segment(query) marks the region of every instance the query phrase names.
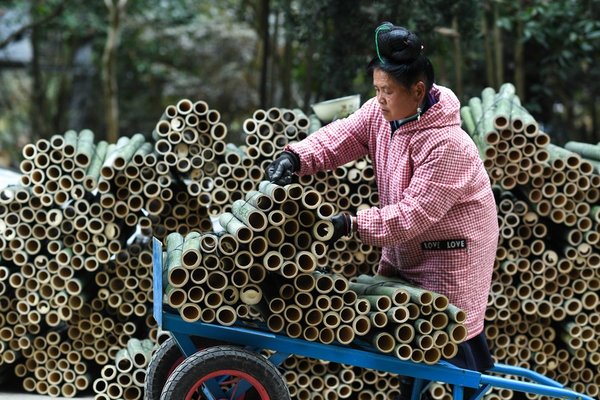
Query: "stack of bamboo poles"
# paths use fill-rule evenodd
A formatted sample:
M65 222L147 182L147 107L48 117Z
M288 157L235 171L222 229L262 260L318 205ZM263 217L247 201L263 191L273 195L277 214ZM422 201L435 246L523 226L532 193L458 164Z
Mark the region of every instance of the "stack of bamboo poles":
M186 236L195 231L217 238L218 245L231 252L233 232L214 232L212 219L229 211L233 216L233 204L238 200L249 202L245 196L258 185L265 165L277 155L283 144L295 140L275 134L266 140L257 133L240 148L225 144L225 136L206 145L209 149L219 140L214 163L232 165L211 176L202 168L202 177L178 170L205 146L205 139L189 144L168 133L179 128L180 115L172 111L166 138L178 143L161 144L175 150L173 155L159 153L155 144L143 143L140 136L119 140L118 144L94 143L91 132L70 132L24 147L21 186L0 190L0 369L27 371L21 378L30 387L38 366L31 349L22 350L19 340L23 335L39 342L51 332L67 331L64 342L83 354L81 360L72 369L93 371L111 361L132 335L161 340L150 314L150 293L132 285L135 279L147 288L149 248L131 249L127 241L136 227L142 235L164 238L173 231ZM486 329L498 360L526 364L593 396L598 393L599 378L593 374L599 363L598 334L598 216L599 180L592 152L565 145L565 149L553 146L526 112L510 87L503 87L492 101L492 109L482 104L481 116L493 117L491 124L503 121L496 114L510 115L508 125L495 131L486 129L491 125L464 108L465 127L477 127L471 131L494 183L498 201L501 235ZM332 206L328 214L377 205L377 194L368 158L327 173L299 179L304 191L315 190ZM318 269L327 262L337 280L355 281L354 276L373 273L379 258L378 250L366 246L354 238L340 240L317 261ZM228 201L217 207L209 199L216 188L224 188L240 165L247 169L248 179L238 185ZM266 267L257 261L247 268L249 284L259 285ZM213 184L190 194L189 185L208 176ZM253 231L251 241L240 245L261 250L263 242ZM317 127L309 117L309 126L298 130L297 141ZM262 318L257 306L239 308L251 317ZM100 330L89 327L98 320L102 327L115 325L111 334L105 327L99 340ZM265 148L270 156L256 155L252 146ZM283 279L281 273L266 271L267 278ZM261 121L275 129L275 123L267 118ZM437 386L433 394L445 396ZM215 262L209 252L206 263ZM474 123L468 125L467 110ZM57 391L69 382L63 379ZM49 391L47 383L38 389ZM315 270L307 275L320 276Z
M584 159L591 163L594 167L596 173L600 172L600 144L590 144L582 142L574 141L568 141L564 147L567 150L580 155Z
M94 279L98 289L97 298L105 304L105 309L109 315L118 315L126 320L149 319L151 312L149 305L152 301L152 254L147 245L140 243L132 243L124 250L116 254L115 262L105 265L103 269L95 274ZM122 335L118 338L121 345L127 340L127 335ZM113 329L108 329L106 333L110 334ZM146 326L152 326L147 321Z
M209 208L201 205L197 198L189 195L186 191L178 190L178 185L173 185L169 189L170 193L177 192L170 197L168 201L160 201L160 210L154 215L150 215L144 219L146 235L150 234L162 240L171 232L178 232L184 235L193 230L208 232L212 231L213 225L209 212Z
M131 213L134 202L136 211L141 201L135 201L136 195L129 195L129 205L124 204L128 191L134 192L133 181L119 180L124 170L130 176L132 165L126 162L132 157L133 164L148 151L148 144L142 144L143 137L136 135L130 140L126 138L120 140L117 146L100 142L97 146L93 146L93 134L86 129L78 134L72 131L65 133L64 137L56 135L50 141L40 140L34 145L28 145L22 150L25 158L21 165L23 187L14 187L3 191L0 207L1 227L0 247L5 263L14 263L14 272L3 267L2 293L7 291L8 274L19 301L19 311L30 312L29 319L35 323L45 316L45 322L54 327L60 319L54 309L48 312L48 301L52 300L57 291L66 290L70 296L78 296L84 283L90 279L88 272L95 272L100 264L106 263L111 255L120 251L124 239L128 238L132 227L138 223L144 232L150 233L151 220ZM25 290L40 292L32 295L28 303L24 302ZM107 180L113 174L116 185ZM62 311L64 318L68 317L68 311ZM73 300L74 304L82 304L80 300ZM115 199L113 191L117 196L120 200Z
M23 357L27 357L27 362L18 362L14 368L14 374L18 377L23 379L23 388L27 391L47 394L54 397L60 396L73 397L76 393L84 391L91 385L87 364L83 360L80 352L69 342L64 341L64 331L56 330L43 335L33 337L27 334L14 339L19 341L20 351Z
M596 372L600 363L600 309L599 294L600 286L599 221L600 177L596 172L589 146L570 143L567 147L579 153L552 144L521 105L511 84L504 84L496 95L491 87L484 90L481 99L474 98L461 111L465 127L479 147L495 191L500 229L500 237L487 313L486 333L497 361L531 368L594 398L600 394L600 376Z
M507 190L513 189L517 185L527 185L531 178L541 176L543 172L543 164L549 160L549 154L546 148L549 142L549 136L540 131L532 116L522 107L513 85L504 83L497 94L493 88L484 89L480 98L474 97L469 100L468 105L461 108L461 115L465 128L480 149L480 153L493 184L498 184Z
M158 171L167 171L167 168L158 168L166 163L171 165L171 173L177 175L188 187L189 201L178 201L167 188L167 197L177 203L170 205L149 198L150 205L161 210L157 218L153 219L154 235L162 239L167 233L176 231L184 235L191 230L206 232L213 230L208 216L214 217L231 210L231 204L241 199L263 179L263 171L288 143L303 139L320 124L297 110L277 108L256 110L243 124L246 146L237 147L230 143L225 144L226 129L218 140L210 136L213 128L200 129L186 125L187 115L194 115L192 119L211 127L211 119L221 125L217 111L211 110L204 101L193 103L185 98L176 104L168 106L153 132L156 139L157 167ZM332 174L320 173L315 176L306 176L299 179L302 185L313 188L323 194L326 200L334 205L334 212L353 211L379 203L372 166L367 158L338 168ZM380 256L379 250L363 244L354 238L344 243L337 243L334 250L329 252L330 266L335 271L349 277L361 273L370 273L375 270ZM210 160L203 164L198 161L197 155L208 151ZM177 164L182 163L199 166L188 170L178 169ZM185 198L185 191L179 190L176 196ZM182 135L178 132L188 132L189 140L185 141L186 133ZM208 114L214 114L215 118L207 118ZM184 215L186 208L190 211L188 215ZM174 121L179 128L173 128Z
M339 167L330 172L319 172L314 175L303 176L299 178L299 183L304 186L313 188L324 195L324 200L330 203L333 208L333 214L344 212L349 212L354 216L358 210L378 205L379 201L373 168L369 158L367 157ZM363 274L375 274L377 269L381 253L381 249L362 243L356 234L349 238L344 238L334 244L327 254L331 270L348 278Z
M113 146L93 145L91 131L69 132L61 137L56 135L49 141L41 140L24 148L22 186L6 188L0 194L0 252L0 302L2 311L0 325L1 364L8 366L20 378L25 389L43 394L72 397L88 388L92 377L85 374L114 357L113 346L127 341L135 331L139 321L151 328L155 323L149 318L148 296L151 284L147 257L139 257L146 265L122 257L122 253L135 251L136 245L128 246L125 241L137 224L142 222L140 210L124 212L125 220L134 215L134 222L121 221L116 215L125 207L124 200L106 202L116 192L117 197L124 199L123 185L112 185L113 181L100 176L105 167L126 165L132 154L136 156L148 149L137 135L126 141L121 139L119 151ZM115 297L127 305L112 310L107 303ZM102 285L108 286L116 292L103 297ZM137 315L128 316L125 310L135 310ZM110 273L119 275L120 282L110 277ZM102 184L109 188L106 193L101 193ZM112 161L106 161L106 154L112 154ZM123 262L111 261L113 255Z
M373 326L371 333L375 347L382 352L390 352L389 348L381 347L379 339L389 339L388 332L393 331L393 351L397 358L430 364L438 362L441 358L450 359L456 355L458 350L457 345L466 338L467 334L464 324L467 315L455 306L450 304L446 296L431 292L411 285L397 279L368 275L360 275L350 285L350 289L358 294L358 300L367 300L371 306L371 310L368 314ZM381 314L385 312L386 318Z
M251 118L246 119L243 124L243 130L246 135L246 153L249 159L253 160L255 164L263 170L284 148L287 144L301 140L306 137L309 132L311 123L310 119L300 110L296 110L282 109L273 107L267 110L259 109L254 112Z
M93 382L93 386L96 400L122 399L125 400L135 400L143 398L143 389L146 376L146 368L151 358L152 353L155 348L155 343L147 339L141 341L137 339L130 339L124 346L117 351L114 364L107 364L101 369L100 377Z
M262 114L262 120L255 119L244 123L244 130L256 134L251 137L265 139L259 148L255 146L240 148L233 144L225 142L228 131L227 126L222 122L219 111L210 108L206 102L202 101L193 102L187 99L182 99L177 104L167 106L152 135L156 140L155 150L158 156L157 168L159 175L176 174L184 184L190 197L202 207L207 207L209 215L216 216L229 210L230 205L252 189L255 183L262 179L263 171L255 159L272 156L278 150L287 143L287 138L283 136L281 129L289 132L289 136L296 139L303 123L307 126L307 120L299 119L292 111L276 108L254 113L257 119ZM277 140L278 149L272 139L276 129L281 135Z
M391 399L400 394L400 383L397 375L352 366L297 356L291 356L282 363L283 376L288 385L291 397L300 400L314 399L319 400L355 399L362 400L384 400Z
M74 270L95 271L101 263L105 263L111 255L120 251L124 241L134 232L142 216L143 198L140 194L143 185L137 164L152 151L151 143L146 143L143 134L135 134L131 138L123 137L115 144L107 144L104 140L94 145L94 134L87 129L78 133L70 130L63 135L55 135L49 141L42 139L23 148L24 159L20 166L22 172L21 187L13 190L16 202L3 216L6 224L5 239L10 241L3 252L3 258L20 266L34 262L33 256L43 253L41 243L47 240L50 256L55 256L59 266L73 265Z
M176 309L185 321L216 322L223 325L232 325L240 318L262 318L272 332L282 332L291 337L301 337L310 341L352 343L358 336L381 352L392 353L401 359L434 364L442 357L451 358L457 353L457 344L466 338L465 313L449 304L446 297L400 282L360 275L353 283L340 275L316 270L328 266L325 243L332 235L330 217L332 206L322 200L317 191L295 184L281 187L263 180L256 191L249 192L244 200L233 203L231 213L222 214L219 220L226 233L219 235L193 232L184 237L177 232L168 235L163 274L167 304Z
M155 151L158 156L156 168L159 175L169 175L172 170L177 175L190 177L186 184L189 195L197 196L202 206L209 206L213 200L210 196L214 183L213 178L216 174L220 163L216 157L225 154L226 146L224 139L227 134L227 127L221 120L220 114L217 110L211 109L206 102L202 101L193 102L187 99L182 99L175 104L167 106L152 134L155 141Z
M321 126L320 121L313 115L307 117L302 111L276 108L266 110L260 109L255 111L252 117L245 120L243 126L246 137L246 155L263 171L273 159L277 157L287 144L301 140ZM339 167L330 173L320 172L313 176L302 176L298 182L305 187L314 189L323 195L324 199L332 205L334 214L347 211L355 214L357 210L379 204L374 172L369 157ZM354 236L350 239L339 242L328 253L328 265L334 272L350 277L360 274L375 273L380 257L380 250L364 244Z

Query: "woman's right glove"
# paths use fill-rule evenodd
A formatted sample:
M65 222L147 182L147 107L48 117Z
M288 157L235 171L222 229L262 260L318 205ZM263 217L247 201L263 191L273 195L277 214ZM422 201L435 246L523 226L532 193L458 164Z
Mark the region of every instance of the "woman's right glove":
M282 186L291 183L293 173L299 170L300 166L300 162L297 155L288 151L283 151L274 161L269 164L266 170L266 174L269 181Z
M342 213L334 216L330 219L332 223L333 227L333 236L325 243L329 246L333 245L337 241L343 236L351 237L353 230L353 225L352 216L348 213Z

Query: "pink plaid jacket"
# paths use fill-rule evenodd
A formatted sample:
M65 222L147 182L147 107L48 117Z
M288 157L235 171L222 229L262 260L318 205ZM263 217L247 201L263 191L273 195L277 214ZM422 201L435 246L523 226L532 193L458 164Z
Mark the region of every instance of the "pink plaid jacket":
M358 233L363 242L383 248L378 273L387 276L398 275L422 287L448 296L449 301L467 312L468 340L483 331L485 309L487 303L498 238L498 229L496 207L489 180L473 140L460 128L459 101L451 90L435 85L431 91L437 101L419 120L406 123L392 134L390 124L382 116L376 98L371 99L349 117L325 126L301 142L288 146L301 160L300 175L313 174L320 170L329 170L366 155L370 155L376 175L381 205L357 212Z

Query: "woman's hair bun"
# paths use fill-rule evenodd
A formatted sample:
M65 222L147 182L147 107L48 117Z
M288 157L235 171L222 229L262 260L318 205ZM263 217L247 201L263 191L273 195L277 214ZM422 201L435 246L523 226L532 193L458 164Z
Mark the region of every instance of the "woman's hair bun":
M396 26L389 22L384 22L375 30L375 38L377 54L381 62L387 61L398 64L409 64L416 60L423 52L423 44L417 35L403 27Z

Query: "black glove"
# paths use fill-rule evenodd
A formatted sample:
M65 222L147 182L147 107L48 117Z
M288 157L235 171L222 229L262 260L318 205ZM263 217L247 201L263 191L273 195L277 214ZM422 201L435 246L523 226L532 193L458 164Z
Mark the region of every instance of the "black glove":
M284 151L272 162L268 166L266 170L266 174L269 181L282 186L291 183L293 173L299 170L300 164L299 157L295 154L288 151Z
M351 236L352 232L352 224L351 215L348 213L342 213L332 217L331 221L333 225L333 236L327 241L327 245L330 246L336 242L343 236Z

